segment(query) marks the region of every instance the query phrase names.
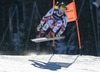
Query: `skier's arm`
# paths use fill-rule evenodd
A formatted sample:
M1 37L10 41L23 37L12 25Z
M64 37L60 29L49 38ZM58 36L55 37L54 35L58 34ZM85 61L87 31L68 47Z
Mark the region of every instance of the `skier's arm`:
M41 31L40 30L43 25L50 17L51 16L52 16L54 9L55 8L53 8L49 10L45 16L43 16L42 20L41 20L39 25L37 27L37 31Z
M54 8L53 8L49 10L45 16L43 16L42 21L41 19L40 24L42 24L43 25L45 21L47 21L52 15L54 11Z
M54 8L53 8L51 9L50 9L44 17L47 17L52 15L54 10Z
M64 17L62 26L61 27L61 28L58 33L57 36L59 36L64 32L67 25L68 19L67 17Z

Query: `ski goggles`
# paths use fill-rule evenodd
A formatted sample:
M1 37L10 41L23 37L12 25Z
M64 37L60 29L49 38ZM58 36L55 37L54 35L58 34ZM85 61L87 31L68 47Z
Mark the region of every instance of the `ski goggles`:
M62 10L66 10L66 8L62 6L59 8Z

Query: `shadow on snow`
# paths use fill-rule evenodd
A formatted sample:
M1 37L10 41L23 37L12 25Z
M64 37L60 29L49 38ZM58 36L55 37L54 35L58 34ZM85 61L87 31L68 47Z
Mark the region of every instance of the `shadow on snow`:
M54 71L62 68L63 67L67 68L68 67L73 63L68 63L56 62L46 62L48 63L44 62L35 60L28 60L32 62L33 62L32 65L38 68L45 69L54 70Z

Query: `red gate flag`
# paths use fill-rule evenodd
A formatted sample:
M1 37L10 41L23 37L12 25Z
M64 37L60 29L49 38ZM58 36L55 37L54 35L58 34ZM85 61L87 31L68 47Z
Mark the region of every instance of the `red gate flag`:
M80 34L78 24L77 15L76 10L75 1L73 0L74 1L70 3L65 7L67 8L66 13L66 14L68 18L68 22L70 22L75 21L76 23L77 32L78 38L79 48L81 49L83 47L81 47Z
M77 18L77 16L75 3L74 1L72 2L66 6L67 10L66 9L66 14L68 18L68 22L75 21Z
M65 7L67 8L66 13L66 14L68 18L68 22L70 22L75 21L76 23L77 32L78 38L78 40L80 51L82 47L81 46L80 34L78 24L77 14L76 9L75 1L73 0L74 1L70 3ZM55 5L55 0L53 0L53 6L54 8L58 8L59 7ZM80 52L81 54L81 51Z

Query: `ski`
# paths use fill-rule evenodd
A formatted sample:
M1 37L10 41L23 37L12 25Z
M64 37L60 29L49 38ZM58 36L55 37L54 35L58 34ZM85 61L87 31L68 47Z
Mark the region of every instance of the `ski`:
M30 40L36 43L41 42L54 40L64 39L65 37L64 36L60 36L60 37L48 38L45 37L33 39Z

